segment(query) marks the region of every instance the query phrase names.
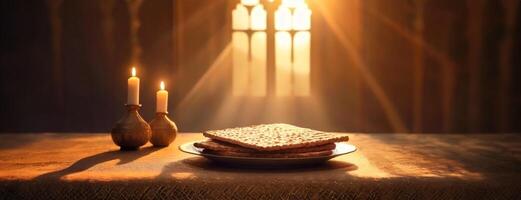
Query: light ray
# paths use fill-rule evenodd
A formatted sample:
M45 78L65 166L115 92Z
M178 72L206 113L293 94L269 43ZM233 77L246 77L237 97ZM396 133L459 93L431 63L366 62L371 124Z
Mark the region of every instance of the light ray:
M420 46L427 54L427 55L431 56L440 62L445 66L455 67L456 66L455 62L450 59L447 54L441 52L432 47L419 37L418 37L413 33L397 23L385 16L381 14L373 9L369 9L368 13L375 16L381 22L392 30L399 34L402 37L406 39L415 45Z
M353 60L354 66L360 73L370 89L374 94L381 105L391 125L395 132L408 132L406 127L398 112L393 104L381 86L369 70L366 65L360 54L357 50L355 44L348 38L346 33L341 29L337 21L325 7L321 4L317 2L316 6L320 11L323 15L326 22L332 29L335 35L339 40L344 48L347 52L348 56Z
M218 84L225 84L222 80L218 80L219 77L223 77L219 75L224 73L222 72L230 69L229 65L225 65L226 57L229 57L232 49L230 44L228 44L215 60L213 63L203 75L184 97L177 106L175 110L188 107L190 103L194 100L199 93L204 92L204 85L209 83L214 82Z

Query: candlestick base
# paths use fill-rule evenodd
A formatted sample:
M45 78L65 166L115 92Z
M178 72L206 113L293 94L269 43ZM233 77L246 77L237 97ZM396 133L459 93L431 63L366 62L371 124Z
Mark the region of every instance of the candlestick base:
M168 118L167 113L156 113L156 115L154 119L150 122L150 126L152 130L152 136L150 140L150 141L154 146L159 147L164 147L168 146L173 142L176 137L178 130L176 124Z
M121 150L137 150L148 142L151 137L151 128L146 122L140 115L138 111L141 105L126 105L127 111L123 117L117 122L111 132L112 139L115 144L121 147Z

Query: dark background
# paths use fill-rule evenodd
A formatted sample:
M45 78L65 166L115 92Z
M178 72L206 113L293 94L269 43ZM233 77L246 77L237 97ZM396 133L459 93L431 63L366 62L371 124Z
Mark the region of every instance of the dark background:
M521 132L521 53L521 2L515 0L307 0L312 10L312 100L295 98L281 100L271 96L261 99L230 99L230 74L226 67L230 65L226 50L231 38L230 14L237 1L215 0L2 0L0 10L0 132L107 132L122 114L126 97L126 82L131 64L138 65L142 85L141 101L144 106L141 113L149 121L153 116L158 79L165 79L171 95L170 104L171 116L183 132L260 123L283 122L324 130L368 132ZM221 58L220 69L213 73L211 66ZM230 104L225 110L221 107L228 102L241 102ZM286 113L278 113L279 108L289 109Z

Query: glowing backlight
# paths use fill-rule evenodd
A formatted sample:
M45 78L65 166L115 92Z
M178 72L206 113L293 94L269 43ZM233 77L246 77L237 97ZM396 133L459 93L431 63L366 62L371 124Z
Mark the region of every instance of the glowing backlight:
M310 34L307 30L302 32L295 33L293 44L294 53L293 70L294 79L293 81L294 85L293 86L295 96L306 96L310 95Z
M284 31L291 30L292 28L292 17L290 9L286 7L282 7L282 6L276 11L275 12L275 29L280 31Z
M241 4L249 6L253 6L259 4L259 0L241 0Z
M305 1L303 0L283 0L281 5L285 7L293 8L301 6L306 5Z
M266 30L266 20L267 14L262 5L257 5L252 9L251 16L251 29L254 30Z
M234 31L232 38L233 85L232 89L235 96L267 96L268 76L268 64L267 59L269 54L273 52L275 59L275 73L270 75L274 75L275 84L274 92L276 96L310 96L310 45L311 11L304 0L282 0L281 4L274 13L275 43L274 49L267 49L267 18L268 14L266 10L259 0L242 0L232 12L232 27Z
M267 91L267 72L266 65L267 59L266 55L267 53L266 49L267 43L267 37L265 32L257 32L253 34L251 43L252 47L251 50L250 75L250 96L265 96Z
M233 95L238 96L246 95L247 94L249 78L249 72L248 49L248 37L246 33L240 32L234 32L232 36L232 54L233 60L232 58L233 64Z
M309 30L311 27L311 20L310 15L311 17L311 11L306 7L308 6L300 6L302 7L297 7L294 11L293 17L292 24L294 30Z
M287 32L277 32L275 36L275 42L276 46L275 50L276 54L276 96L290 96L292 92L292 72L291 49L291 35Z
M236 9L232 11L232 28L235 30L247 30L249 27L249 16L248 11L246 7L240 4L239 3L236 7Z

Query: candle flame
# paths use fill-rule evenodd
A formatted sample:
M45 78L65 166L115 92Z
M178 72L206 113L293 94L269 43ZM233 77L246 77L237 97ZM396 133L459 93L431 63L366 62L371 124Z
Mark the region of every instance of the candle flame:
M136 68L134 67L132 67L132 71L131 72L133 77L137 76L136 75Z
M161 81L160 85L160 89L163 90L165 89L165 85L163 81Z

